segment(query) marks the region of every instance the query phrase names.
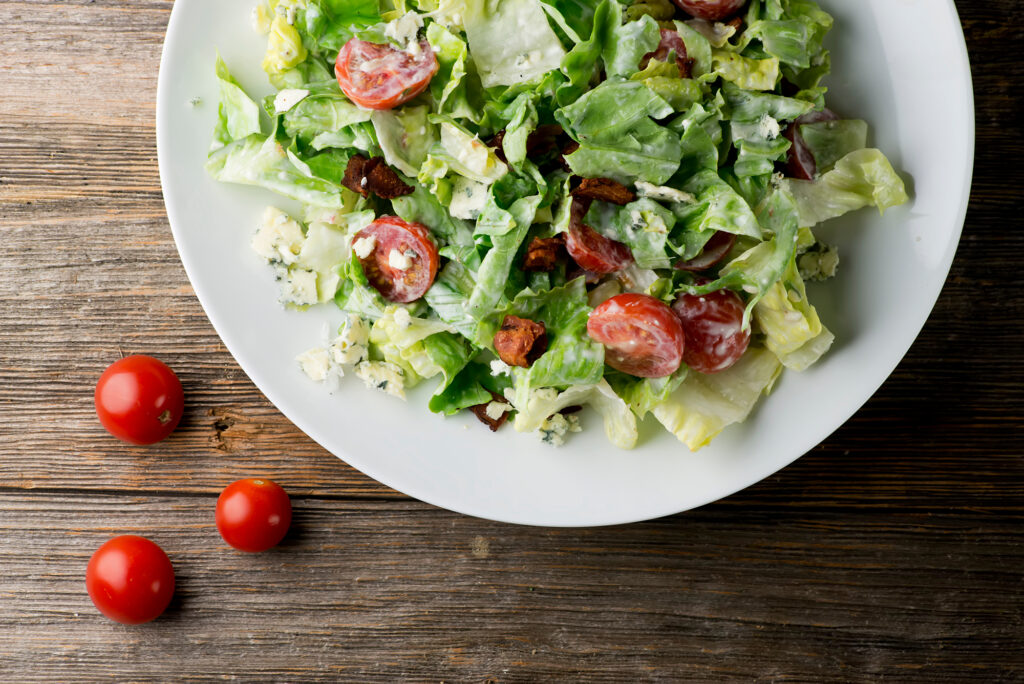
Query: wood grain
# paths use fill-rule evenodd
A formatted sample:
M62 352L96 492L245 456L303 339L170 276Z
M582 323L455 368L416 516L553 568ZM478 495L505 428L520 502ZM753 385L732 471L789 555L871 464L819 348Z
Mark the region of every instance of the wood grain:
M977 173L963 240L942 296L920 337L892 377L854 418L800 461L751 489L697 511L640 525L587 530L537 530L466 518L411 501L361 475L310 441L275 410L239 369L210 327L181 268L165 218L156 163L154 109L159 54L172 3L164 0L0 1L0 324L0 671L5 681L61 681L219 679L390 681L852 681L991 682L1024 680L1024 281L1024 231L1020 212L1024 61L1014 46L1024 13L1018 0L957 1L971 53L977 101ZM106 436L95 420L90 393L100 371L123 352L158 355L180 371L190 405L182 426L169 441L152 448L128 447ZM83 570L89 555L105 538L128 531L147 535L166 547L178 571L179 589L171 613L147 626L125 629L99 617L83 592ZM222 546L211 521L215 496L228 481L253 474L254 465L294 494L297 527L280 550L243 556Z

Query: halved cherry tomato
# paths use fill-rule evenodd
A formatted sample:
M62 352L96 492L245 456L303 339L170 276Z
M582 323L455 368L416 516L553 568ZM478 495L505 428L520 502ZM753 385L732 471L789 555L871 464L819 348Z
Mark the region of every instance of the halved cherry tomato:
M395 216L382 216L354 236L353 247L361 239L372 240L373 250L365 257L359 257L364 272L371 285L390 301L402 303L411 302L421 297L433 283L439 266L439 255L426 226L418 223L407 222ZM408 268L399 268L407 262Z
M677 262L674 267L678 270L697 272L705 270L719 263L728 253L732 248L735 242L736 236L724 231L717 231L709 240L698 255L690 260Z
M667 61L670 52L675 52L675 62L683 78L689 78L691 74L691 62L688 58L686 47L679 33L669 29L661 29L661 41L655 51L644 55L639 65L641 70L646 68L651 60Z
M94 393L94 401L99 420L106 430L119 439L133 444L144 445L155 443L167 437L176 428L183 414L184 398L181 384L174 372L162 362L152 357L143 355L132 355L119 360L109 366L99 378Z
M276 546L284 537L290 525L292 510L289 496L278 484L266 479L251 478L236 481L224 489L218 499L215 514L216 525L223 539L232 547L247 552L260 552Z
M354 103L369 109L385 110L401 105L424 91L439 68L435 54L427 41L421 40L416 54L385 44L377 44L352 38L341 49L336 60L335 71L340 88Z
M750 340L750 329L742 330L742 320L745 306L741 298L732 290L723 289L702 295L683 294L672 304L672 309L681 321L686 340L683 361L693 370L703 373L714 373L722 371L735 364L746 350Z
M111 539L102 545L91 557L86 570L86 586L89 596L99 611L112 620L126 624L138 624L150 621L162 614L170 602L174 592L175 582L173 567L165 552L155 543L145 538L132 535L123 535Z
M606 274L618 271L633 263L633 257L628 247L622 243L605 237L589 226L582 223L578 225L571 225L567 232L566 248L570 255L583 270L599 274Z
M816 161L808 146L799 132L799 125L838 120L839 116L826 108L819 112L814 112L801 116L790 124L782 134L792 143L787 152L787 159L785 167L785 176L805 180L813 180L817 174Z
M592 339L603 344L606 350L605 359L606 363L616 369L634 376L651 378L669 376L678 369L683 359L685 339L682 326L678 318L669 307L656 298L643 294L627 293L612 297L601 304L591 312L587 325L587 332Z
M673 0L676 5L693 17L710 21L719 21L735 14L746 4L746 0Z

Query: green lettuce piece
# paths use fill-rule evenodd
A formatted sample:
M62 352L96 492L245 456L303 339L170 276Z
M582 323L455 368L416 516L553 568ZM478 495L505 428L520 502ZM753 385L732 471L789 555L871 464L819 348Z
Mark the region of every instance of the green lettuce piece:
M694 204L674 204L673 210L685 231L693 233L711 233L721 231L761 239L762 230L753 211L744 199L725 181L715 171L703 170L694 175L680 188L697 198Z
M629 406L638 419L642 419L656 406L665 402L686 378L690 370L683 364L679 370L669 376L660 378L639 378L621 373L610 373L607 377L610 384L615 391Z
M544 323L548 340L548 349L528 368L514 368L512 372L517 403L522 403L529 392L540 387L564 387L597 383L602 377L604 369L604 348L586 333L587 318L592 308L588 304L586 288L582 277L563 285L540 293L527 289L519 293L507 307L503 308L481 325L480 336L489 346L505 315L513 315Z
M466 247L472 247L474 243L471 229L465 221L451 216L437 198L417 182L411 181L414 193L391 200L392 207L397 215L405 221L420 223L430 228L432 234L443 244Z
M448 386L438 392L429 400L428 407L432 412L452 415L463 409L493 401L492 391L500 396L505 388L510 386L510 381L506 375L493 376L487 364L471 361L459 372Z
M508 108L508 123L505 128L505 134L502 140L502 148L506 159L511 166L516 169L521 169L527 155L527 141L530 134L536 129L538 122L538 115L535 104L535 97L528 93L521 93Z
M390 305L370 284L356 255L352 252L349 259L340 270L341 282L334 298L335 304L344 312L355 314L371 320L376 320L383 316Z
M690 373L675 392L665 401L653 407L652 412L661 424L694 452L705 446L727 426L744 421L749 415L760 396L769 391L782 369L780 362L770 351L751 347L732 367L715 374Z
M779 121L792 121L803 115L808 113L814 108L812 104L805 101L774 94L745 90L731 83L727 82L722 85L721 92L730 112L730 120L737 122L750 123L760 121L765 114Z
M362 30L381 21L379 0L306 0L300 4L296 17L296 25L308 50L333 59L344 44ZM302 4L306 6L304 11L300 8Z
M468 363L471 353L467 345L451 332L450 326L441 321L410 316L406 309L391 304L373 324L369 338L376 351L382 355L384 360L403 368L407 387L411 387L421 379L427 379L442 373L444 378L440 390L446 387L460 370Z
M660 29L657 22L651 16L644 16L640 20L627 22L614 27L610 42L604 47L603 58L607 78L628 77L638 71L641 60L645 55L656 50L661 40Z
M446 113L456 117L475 120L478 115L473 106L469 102L467 67L469 60L467 44L460 38L436 21L427 25L426 36L436 55L439 65L439 71L431 80L429 88L434 100L436 114Z
M815 309L808 300L804 284L795 263L791 261L782 278L771 287L758 302L754 309L754 317L765 336L765 345L788 368L799 371L804 370L816 361L830 346L835 337L822 324Z
M673 113L672 106L639 81L606 81L571 104L556 111L556 118L581 147L565 158L573 172L584 177L609 177L624 183L631 183L638 179L657 184L666 182L679 167L682 153L679 137L669 129L654 122L652 118L664 118Z
M714 71L725 80L733 83L742 88L749 90L768 91L774 89L780 77L780 64L777 57L771 57L764 59L749 58L727 50L714 49L712 53L712 62Z
M478 135L473 134L453 122L441 120L440 125L440 142L432 147L428 160L432 157L443 161L450 170L472 180L489 185L504 176L508 171L508 167L497 157L492 149L481 141Z
M316 138L325 134L337 133L361 123L370 121L371 111L357 107L345 97L335 81L305 86L309 94L283 114L283 127L289 137L297 138L305 145L311 145ZM319 149L323 146L314 146Z
M671 260L666 250L669 235L676 223L676 216L667 208L648 198L642 198L616 209L612 223L618 240L629 246L637 266L646 269L667 268L671 267Z
M370 119L374 127L379 145L387 163L408 176L416 177L429 152L428 151L437 139L436 127L428 121L429 108L425 105L419 106L406 106L396 110L379 110L372 113Z
M799 226L812 227L824 221L866 206L876 206L882 214L886 209L903 204L909 200L904 184L882 152L871 147L849 153L837 162L832 170L811 181L784 179L781 184L794 198L799 211Z
M213 138L213 149L217 149L235 141L260 133L259 107L244 91L230 73L219 53L216 59L216 73L219 85L220 99L218 110L218 119Z
M594 11L593 21L589 33L580 35L589 35L588 39L578 43L566 54L560 65L561 71L567 79L566 83L561 84L556 91L556 100L559 105L567 105L573 102L589 88L589 84L594 75L603 50L610 41L614 31L621 21L620 7L615 0L603 0Z
M469 314L467 310L468 301L476 286L473 276L461 262L451 260L442 268L433 284L424 296L426 302L439 318L469 340L477 339L478 320Z
M512 402L517 412L513 425L518 432L531 432L537 430L548 417L570 406L581 405L588 405L595 409L602 417L607 437L612 444L624 449L631 449L639 439L636 417L625 402L616 394L607 381L602 378L598 383L591 385L577 385L560 392L552 388L541 388L533 391L520 403Z
M595 15L599 5L593 0L542 0L544 10L553 18L564 31L571 42L580 43L582 36L589 36L595 21Z
M752 123L729 122L732 142L738 152L731 171L739 178L770 175L774 170L775 162L784 160L791 143L782 135L779 122L765 113L760 121Z
M691 67L691 72L694 78L713 73L712 47L706 37L682 21L675 21L674 25L685 45L687 52L687 59L692 60Z
M493 311L504 290L510 274L515 256L529 229L542 198L540 194L516 200L507 211L514 228L500 235L493 236L491 249L485 254L477 272L475 288L467 304L467 313L478 320Z
M681 289L692 294L703 294L725 288L744 291L750 296L744 313L743 326L747 329L753 308L760 299L779 280L796 253L799 226L795 201L791 194L781 188L770 193L759 206L756 215L759 223L775 237L757 244L726 264L721 270L718 279L702 285L685 286Z
M556 34L549 26L546 15L538 0L502 0L499 4L482 0L467 0L464 21L468 44L484 88L507 86L530 81L558 67L566 53Z
M831 170L840 159L853 152L865 148L867 144L868 126L866 122L861 120L839 120L837 121L826 121L810 124L804 124L799 127L799 132L815 160L817 171L820 174Z
M214 180L262 187L307 204L325 208L344 209L345 202L341 187L327 180L310 175L312 171L294 155L290 155L275 138L254 134L213 151L209 156L205 166L207 171Z

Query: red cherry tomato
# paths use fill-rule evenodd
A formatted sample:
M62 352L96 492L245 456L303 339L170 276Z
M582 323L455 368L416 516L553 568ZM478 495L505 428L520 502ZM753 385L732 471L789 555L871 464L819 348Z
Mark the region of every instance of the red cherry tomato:
M798 118L787 127L782 134L792 143L787 152L787 161L785 167L785 176L805 180L813 180L817 174L816 161L808 146L799 132L799 125L837 120L839 119L838 115L826 108L819 112L812 112Z
M710 239L696 257L687 261L681 261L674 265L676 269L685 271L696 272L705 270L719 263L728 253L732 248L735 242L736 236L724 231L717 231Z
M115 362L106 369L97 382L94 395L95 406L100 422L109 433L121 440L138 445L152 444L166 438L177 426L183 413L184 397L181 384L174 372L162 362L152 357L141 355L133 355Z
M676 64L683 78L689 78L691 74L691 65L684 42L678 32L670 29L661 29L661 40L656 50L647 54L642 58L639 66L641 70L646 68L651 60L667 61L670 53L674 51Z
M677 6L692 16L696 18L712 21L719 21L735 14L746 4L746 0L673 0Z
M566 248L570 255L583 270L599 274L607 274L621 270L633 262L633 257L628 247L624 244L606 237L602 235L586 224L570 225L567 234Z
M439 64L431 47L425 39L419 42L420 51L417 56L387 44L377 44L352 38L342 48L337 57L335 70L340 88L354 103L369 109L386 110L405 103L425 90L433 76L438 72Z
M591 312L587 325L587 330L590 337L604 345L606 350L605 360L607 364L618 370L635 376L652 378L668 376L678 369L683 357L685 339L680 321L668 306L655 298L645 294L627 293L615 296L605 301Z
M382 216L354 236L353 245L360 239L372 239L374 249L365 258L359 257L364 272L371 285L390 301L402 303L411 302L421 297L433 283L439 266L439 255L427 228L421 224L407 222L395 216ZM408 258L408 268L399 268L400 263L404 258ZM398 252L393 258L392 252Z
M112 620L126 624L138 624L150 621L162 614L168 605L174 592L175 582L173 567L165 552L155 543L145 538L132 535L124 535L111 539L98 548L89 561L86 572L86 585L89 596L99 611Z
M722 371L735 364L746 350L750 340L750 329L742 330L742 320L745 306L741 298L732 290L723 289L702 295L682 294L671 307L681 321L686 340L683 361L693 370L703 373L714 373Z
M276 546L283 538L290 526L292 511L289 496L278 484L266 479L252 478L237 481L226 487L218 498L215 515L216 525L223 539L232 547L246 552L260 552Z

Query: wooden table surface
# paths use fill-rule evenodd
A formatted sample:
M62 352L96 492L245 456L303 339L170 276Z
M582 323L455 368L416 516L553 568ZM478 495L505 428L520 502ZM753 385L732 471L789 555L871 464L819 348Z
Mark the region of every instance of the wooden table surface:
M918 341L888 382L853 419L797 463L740 494L697 510L648 523L597 529L533 529L477 520L418 503L363 476L306 438L259 393L223 347L185 279L165 216L156 162L154 109L158 62L172 2L165 0L0 0L0 401L0 675L4 681L204 678L458 681L623 680L1024 682L1024 419L1022 171L1024 104L1019 34L1024 14L1020 0L957 1L972 54L978 117L976 180L962 243L944 292ZM189 409L175 436L153 448L132 448L108 437L95 418L91 394L99 372L122 353L152 353L179 370ZM94 548L122 532L146 535L170 552L179 586L169 613L145 627L123 627L100 617L84 591L84 567ZM229 481L257 474L275 479L293 494L295 528L279 549L245 556L223 546L212 521L216 495Z

